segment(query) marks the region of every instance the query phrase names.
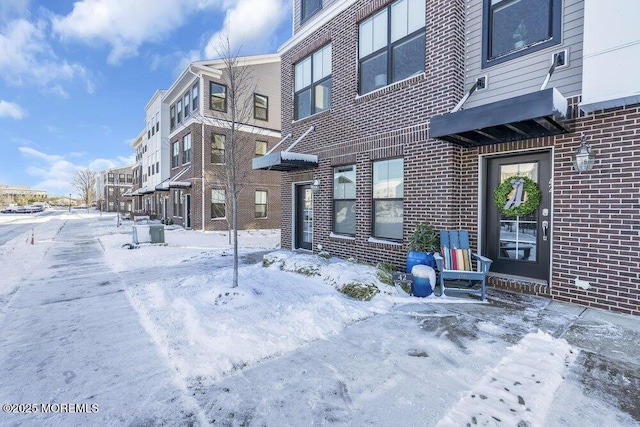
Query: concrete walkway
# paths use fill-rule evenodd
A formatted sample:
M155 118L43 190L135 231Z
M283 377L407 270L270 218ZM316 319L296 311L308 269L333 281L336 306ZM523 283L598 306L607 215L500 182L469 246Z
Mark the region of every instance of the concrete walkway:
M26 279L0 318L0 403L26 405L17 409L23 414L0 412L0 425L50 426L167 425L187 425L197 419L197 409L174 383L172 373L139 322L138 315L126 299L121 278L105 264L103 250L85 221L68 221L60 229L43 261L43 265L54 268L36 268Z

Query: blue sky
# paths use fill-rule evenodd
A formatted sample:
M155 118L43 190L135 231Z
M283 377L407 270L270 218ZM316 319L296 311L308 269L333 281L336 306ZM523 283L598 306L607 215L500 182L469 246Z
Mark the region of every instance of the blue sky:
M273 53L291 36L291 0L0 0L0 148L0 184L21 185L47 190L51 196L73 193L71 179L78 168L90 168L97 171L111 167L133 163L134 154L129 144L145 126L145 106L156 89L167 89L190 61L215 58L214 44L221 34L227 34L232 44L241 48L241 55Z

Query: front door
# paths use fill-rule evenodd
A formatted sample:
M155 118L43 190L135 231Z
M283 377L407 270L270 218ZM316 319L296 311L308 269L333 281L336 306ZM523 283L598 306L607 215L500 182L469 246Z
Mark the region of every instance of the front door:
M488 159L487 164L485 219L484 254L493 260L490 271L548 281L550 268L551 230L551 197L550 190L551 168L551 152L535 153L492 158ZM537 209L530 214L519 216L508 216L501 213L494 202L494 190L509 177L525 177L537 183L541 194L541 200ZM518 191L517 183L509 197L507 203L519 200L524 201L527 197L526 191Z
M303 249L312 250L313 236L313 195L310 185L300 185L296 187L296 201L295 205L296 209L295 226L295 249L299 248Z

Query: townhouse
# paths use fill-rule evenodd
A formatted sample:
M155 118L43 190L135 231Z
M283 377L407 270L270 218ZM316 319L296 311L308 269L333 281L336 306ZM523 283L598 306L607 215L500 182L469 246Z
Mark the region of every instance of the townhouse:
M252 164L255 169L282 172L282 247L316 251L373 262L386 261L403 266L409 237L419 222L428 221L438 229L465 229L471 232L473 250L493 259L489 281L492 286L543 295L559 300L640 315L640 83L633 77L640 54L640 37L633 20L640 10L635 0L616 0L615 6L596 0L294 0L292 37L281 47L283 144Z
M164 192L161 202L166 217L188 229L205 230L226 230L231 227L230 190L228 182L230 148L237 153L237 184L241 190L238 201L238 229L268 229L279 228L281 223L280 177L263 171L253 171L250 160L263 155L280 140L280 59L278 55L257 55L237 58L236 66L244 74L239 99L231 101L227 66L223 60L201 61L190 63L169 89L162 94L162 106L160 128L161 151L165 149L168 157L159 155L161 174L166 163L168 176L155 186L155 190ZM167 128L166 139L162 131L164 122ZM231 133L231 125L236 126L236 133Z

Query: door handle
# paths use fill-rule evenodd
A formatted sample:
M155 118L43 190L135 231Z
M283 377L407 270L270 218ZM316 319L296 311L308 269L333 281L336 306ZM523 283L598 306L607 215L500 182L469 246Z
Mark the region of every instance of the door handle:
M543 241L547 241L548 237L548 233L549 223L547 220L543 220L545 221L542 221L542 235Z

